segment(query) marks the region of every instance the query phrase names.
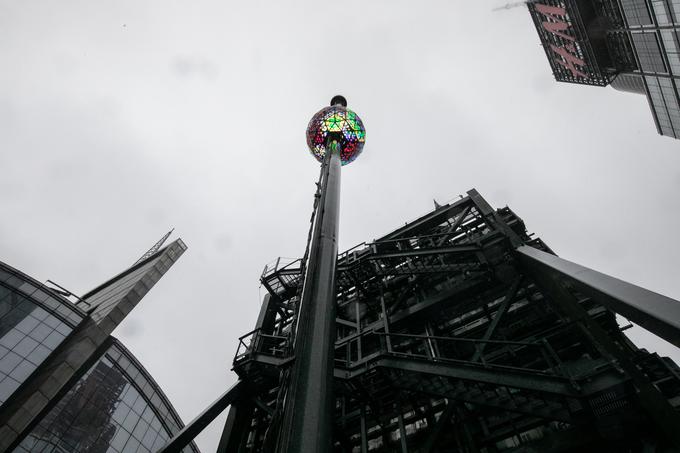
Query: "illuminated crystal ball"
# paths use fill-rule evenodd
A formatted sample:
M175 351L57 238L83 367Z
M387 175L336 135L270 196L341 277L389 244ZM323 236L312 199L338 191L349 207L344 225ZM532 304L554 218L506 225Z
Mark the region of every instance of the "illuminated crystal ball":
M329 134L335 134L339 139L341 163L345 165L355 160L362 151L365 141L365 129L363 123L356 113L349 109L340 105L335 105L324 108L314 115L308 125L306 134L308 147L317 160L322 162L326 152L326 145Z

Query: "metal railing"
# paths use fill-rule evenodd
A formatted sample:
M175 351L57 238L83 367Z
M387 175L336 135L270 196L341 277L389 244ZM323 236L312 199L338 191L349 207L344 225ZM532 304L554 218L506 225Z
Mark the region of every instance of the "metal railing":
M393 333L387 333L375 330L365 330L342 339L335 344L335 365L342 368L354 368L383 355L392 355L405 356L442 362L475 363L485 367L499 367L512 370L537 372L571 378L566 371L560 358L546 339L537 342L523 341L489 340L455 337ZM279 358L286 358L291 355L288 346L288 336L265 334L258 328L241 336L234 359L234 364L238 364L258 354Z
M239 337L239 342L234 359L234 364L240 363L250 358L255 354L262 354L274 357L284 358L289 355L287 349L288 337L284 336L274 335L262 333L260 327Z
M278 257L278 258L269 263L267 263L264 267L261 275L261 279L265 279L278 271L290 268L294 264L298 262L302 262L300 258L294 258Z
M518 341L492 340L426 335L405 334L374 331L373 333L384 338L381 344L383 353L427 359L437 361L464 363L477 363L485 367L499 367L511 370L536 372L564 377L571 379L564 368L561 360L555 351L545 339L536 342ZM495 346L491 352L485 352L486 345ZM534 357L532 364L527 362L526 357ZM455 347L462 343L465 347Z

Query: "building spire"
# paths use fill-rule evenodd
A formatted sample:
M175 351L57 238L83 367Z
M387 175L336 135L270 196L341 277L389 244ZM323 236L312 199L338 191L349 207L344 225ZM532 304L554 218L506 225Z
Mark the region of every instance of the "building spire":
M162 246L175 229L173 228L168 232L158 241L145 253L132 265L134 266L145 260L156 253Z

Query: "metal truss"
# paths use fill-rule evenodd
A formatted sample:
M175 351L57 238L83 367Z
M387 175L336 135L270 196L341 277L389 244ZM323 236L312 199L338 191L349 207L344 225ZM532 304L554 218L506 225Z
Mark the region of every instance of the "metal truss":
M677 302L600 274L594 274L556 257L542 241L527 234L523 221L508 208L493 210L474 189L458 202L445 205L375 241L361 244L339 255L337 269L337 301L334 386L335 408L334 452L507 452L653 451L679 445L680 370L672 361L638 348L627 339L615 319L617 310L673 341L678 329ZM300 293L302 260L266 267L260 280L267 291L255 329L240 338L233 368L243 384L242 395L231 407L218 452L272 452L281 424L281 414L295 358L293 340ZM674 321L653 315L655 304L662 304Z
M157 253L175 229L173 228L168 232L159 240L132 265L132 267L144 261L153 255Z

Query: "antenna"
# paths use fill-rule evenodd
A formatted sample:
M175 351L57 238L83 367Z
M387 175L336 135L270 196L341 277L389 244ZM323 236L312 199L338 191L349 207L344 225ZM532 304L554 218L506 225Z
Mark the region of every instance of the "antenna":
M156 253L161 247L172 233L175 229L173 228L168 232L157 242L143 255L131 266L134 266L145 260Z

